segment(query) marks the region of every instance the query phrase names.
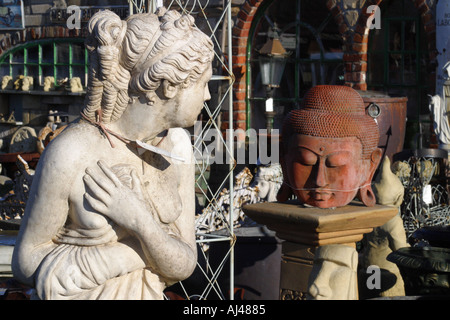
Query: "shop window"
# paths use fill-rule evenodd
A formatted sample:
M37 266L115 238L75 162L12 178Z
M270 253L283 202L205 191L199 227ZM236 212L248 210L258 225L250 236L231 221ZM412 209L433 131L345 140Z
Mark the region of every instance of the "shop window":
M84 46L84 39L59 40L45 40L29 43L13 48L1 56L0 61L0 76L10 75L13 79L20 75L29 76L33 77L35 85L43 86L45 77L50 76L54 77L55 86L62 85L66 85L63 80L68 80L74 77L79 77L83 85L87 86L88 60L88 56L87 51Z

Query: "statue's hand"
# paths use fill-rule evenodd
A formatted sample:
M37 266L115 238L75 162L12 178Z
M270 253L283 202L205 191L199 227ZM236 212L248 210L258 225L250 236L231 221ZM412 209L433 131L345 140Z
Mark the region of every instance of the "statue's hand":
M130 219L145 208L145 202L139 178L134 170L131 171L132 184L131 188L123 184L116 175L103 161L99 161L98 166L101 170L97 168L86 168L86 174L83 178L86 186L86 192L84 196L89 205L96 211L110 218L118 224L127 227L127 224L136 219Z

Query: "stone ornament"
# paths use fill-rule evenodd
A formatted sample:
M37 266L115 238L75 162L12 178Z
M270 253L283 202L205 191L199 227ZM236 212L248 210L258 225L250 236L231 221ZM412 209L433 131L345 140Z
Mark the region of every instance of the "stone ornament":
M18 75L13 83L13 86L15 90L28 91L33 90L34 85L34 81L33 77L30 76Z
M320 300L357 300L358 296L357 289L357 276L358 254L355 248L350 246L335 244L321 246L316 249L314 260L314 264L308 282L308 294L307 299Z
M83 87L81 83L81 79L79 77L75 77L70 79L70 91L73 93L83 92Z
M284 122L282 130L281 156L280 157L283 169L284 182L278 194L278 200L284 202L294 193L303 204L323 208L330 208L344 206L351 202L356 195L367 207L375 205L376 200L371 187L371 181L381 158L381 149L377 148L379 137L378 127L374 119L366 114L364 103L360 95L353 89L346 86L322 85L312 88L306 93L300 109L291 111Z
M206 35L194 26L194 18L161 8L156 13L136 14L123 21L114 13L107 10L96 13L89 22L86 43L90 56L89 78L82 117L72 123L46 146L38 163L13 257L12 268L16 279L36 289L35 299L163 299L163 290L168 286L190 276L196 265L194 161L190 138L182 127L192 126L209 95L208 82L212 74L213 44ZM140 148L145 143L153 150L168 151L159 153ZM166 156L172 153L180 157L176 159Z
M33 77L29 76L25 76L22 81L22 85L21 90L24 91L28 91L33 90L34 86L34 81Z
M2 79L2 90L12 90L14 85L13 80L13 78L9 75L4 75Z
M50 76L46 76L44 79L44 84L43 89L45 92L54 91L55 89L55 81L54 77Z
M377 199L377 203L383 205L390 206L398 208L398 214L383 225L375 228L371 233L365 234L363 242L363 248L360 260L363 279L367 277L366 270L371 266L376 266L380 268L380 287L377 291L372 289L368 294L385 297L390 296L401 296L405 295L404 283L398 267L393 263L387 260L387 256L391 253L401 248L409 246L399 208L403 202L404 194L404 187L399 178L391 169L391 163L389 157L386 156L381 165L378 175L374 180L373 189Z
M27 126L23 126L18 129L12 136L10 141L9 152L12 153L28 153L35 152L36 150L37 135L35 129Z
M450 147L450 126L448 114L448 108L450 104L450 61L447 61L441 71L444 81L440 81L439 85L436 90L437 94L432 96L430 95L428 96L429 100L429 109L433 119L433 128L438 140L440 148L449 151Z

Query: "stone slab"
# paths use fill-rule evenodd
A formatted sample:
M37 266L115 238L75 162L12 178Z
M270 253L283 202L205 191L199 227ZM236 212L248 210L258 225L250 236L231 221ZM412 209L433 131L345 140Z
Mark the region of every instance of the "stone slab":
M324 209L313 207L306 207L295 201L283 203L276 202L266 203L260 203L244 206L243 210L250 218L259 223L264 224L270 229L275 231L277 235L281 239L313 246L318 246L330 244L347 244L352 245L361 239L365 233L370 233L374 228L384 224L398 213L398 208L380 205L376 205L372 207L367 207L360 202L354 201L348 205L343 207L330 209Z

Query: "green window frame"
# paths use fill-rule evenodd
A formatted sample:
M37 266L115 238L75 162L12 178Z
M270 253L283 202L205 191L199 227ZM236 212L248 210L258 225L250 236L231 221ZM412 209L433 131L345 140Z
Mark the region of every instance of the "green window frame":
M26 43L13 48L4 53L0 58L0 68L1 76L10 75L14 80L18 75L33 76L37 81L38 85L43 86L45 76L50 76L54 77L54 84L58 87L58 81L66 77L70 79L76 76L80 77L83 85L86 86L87 82L88 66L88 52L84 45L84 39L45 39Z

